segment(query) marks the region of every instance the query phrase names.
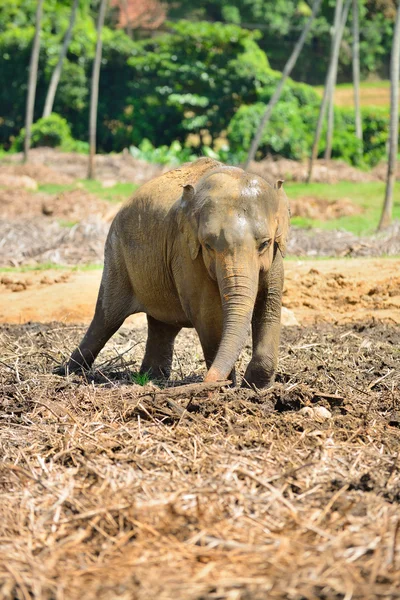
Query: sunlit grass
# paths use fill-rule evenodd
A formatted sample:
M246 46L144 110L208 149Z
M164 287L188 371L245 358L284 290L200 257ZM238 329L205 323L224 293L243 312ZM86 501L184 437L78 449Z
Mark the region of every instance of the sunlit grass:
M315 227L327 230L339 229L349 231L357 235L367 235L375 232L379 222L385 193L385 182L377 182L355 183L346 181L335 184L313 183L309 184L301 183L287 183L286 188L289 199L298 199L302 197L310 196L330 201L339 200L343 198L349 199L355 204L361 207L363 211L361 214L346 216L326 221L304 217L293 217L291 221L294 226L309 228ZM393 217L400 220L400 183L395 183Z
M389 107L390 103L390 81L385 80L383 81L378 81L368 82L370 81L361 82L360 87L360 104L364 107ZM354 106L354 100L353 83L345 83L343 84L338 84L335 89L335 103L337 106L348 107ZM315 86L315 90L322 96L323 90L323 86Z
M82 189L93 194L99 198L111 202L122 202L129 198L138 187L138 184L130 183L117 183L110 187L103 187L102 182L95 180L87 180L83 179L71 184L40 184L38 190L48 194L55 195L71 191L78 189Z
M97 264L75 265L74 266L62 265L50 262L46 262L33 265L27 265L19 267L0 267L0 273L22 273L39 271L56 270L69 271L73 272L86 271L90 271L99 270L103 268L103 264Z

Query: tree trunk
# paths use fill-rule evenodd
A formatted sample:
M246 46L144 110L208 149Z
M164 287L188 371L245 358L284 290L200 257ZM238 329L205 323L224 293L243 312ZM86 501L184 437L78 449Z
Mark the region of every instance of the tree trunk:
M75 21L79 0L73 0L70 17L69 25L62 45L58 62L52 74L47 94L43 113L43 117L48 117L51 113L53 109L54 100L61 74L64 60L69 46Z
M95 57L93 65L91 88L90 115L89 134L89 140L90 148L89 155L88 178L93 180L95 172L94 160L96 149L96 140L97 118L100 67L102 52L102 32L106 10L107 0L101 0L100 4L97 28L97 39Z
M400 64L400 0L398 0L394 34L391 57L391 95L390 118L389 151L387 176L385 198L381 217L378 228L378 231L382 230L389 226L392 220L393 202L393 192L396 176L397 154L398 150L399 116L399 86Z
M252 142L244 168L247 170L250 163L254 158L260 143L262 135L266 125L270 118L273 109L279 100L284 85L287 79L295 65L319 8L322 0L314 0L312 13L304 28L302 33L289 59L284 68L281 79L278 84L276 89L267 106L261 120L258 128Z
M133 34L132 27L130 22L128 6L127 0L121 0L121 3L125 14L126 22L126 32L128 36L132 39L133 39Z
M341 40L346 22L351 0L346 0L346 2L342 12L342 16L339 28L335 37L335 42L326 79L323 96L321 103L313 145L309 163L309 166L307 179L307 183L310 183L312 177L312 173L314 162L317 157L319 144L322 128L322 126L326 111L329 85L333 72L333 65L337 59L339 53Z
M362 142L363 138L361 110L360 105L360 70L359 47L359 0L353 0L353 42L352 53L353 79L354 95L355 115L356 137Z
M332 72L327 93L328 97L327 104L328 102L328 115L327 126L326 145L324 157L327 161L331 158L332 148L332 143L334 124L334 94L337 78L338 61L339 55L337 55L337 59L332 66ZM343 4L343 0L337 0L335 7L334 22L331 44L331 57L333 55L335 40L339 30L342 14Z
M31 127L33 122L35 98L37 81L37 77L40 47L41 29L41 24L43 4L43 0L38 0L37 5L35 23L35 32L32 49L30 61L29 73L28 90L26 106L25 131L24 150L24 162L28 162L28 158L31 141Z

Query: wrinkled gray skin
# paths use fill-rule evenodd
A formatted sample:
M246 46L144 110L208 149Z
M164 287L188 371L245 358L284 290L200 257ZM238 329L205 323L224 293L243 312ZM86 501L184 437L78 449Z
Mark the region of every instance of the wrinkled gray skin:
M260 177L249 174L238 168L228 167L210 159L204 158L165 174L142 186L122 208L112 223L106 244L104 270L94 318L78 349L74 351L67 366L69 372L89 368L102 348L129 315L139 312L147 312L148 336L141 372L150 372L153 377L168 376L170 372L175 338L182 327L194 327L199 336L208 370L205 381L216 381L234 377L234 365L245 343L250 323L252 327L253 354L245 374L245 383L261 388L270 384L276 369L280 330L281 299L283 284L283 258L289 225L288 202L280 181L273 188Z

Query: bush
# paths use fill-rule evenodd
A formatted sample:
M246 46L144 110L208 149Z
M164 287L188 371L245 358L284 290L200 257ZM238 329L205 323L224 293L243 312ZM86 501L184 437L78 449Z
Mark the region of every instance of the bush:
M296 160L305 158L311 145L312 129L303 121L302 112L294 102L279 102L274 109L269 122L263 133L259 150L258 157L268 154L276 154ZM258 103L250 106L242 106L232 119L228 129L228 138L231 149L235 153L248 149L253 138L265 108L264 104Z
M143 139L139 146L130 146L129 150L132 156L135 158L144 160L150 163L176 165L193 160L197 157L192 152L190 148L183 148L179 141L174 141L169 147L165 145L155 148L148 139Z
M70 127L66 120L59 115L53 113L48 117L42 118L32 125L31 134L31 147L58 147L65 151L88 152L88 143L75 140L72 137ZM25 136L25 128L23 128L18 136L13 142L11 149L13 151L23 151Z
M294 97L290 86L285 96L286 101L281 101L275 106L268 124L263 133L257 156L259 158L271 154L278 154L284 157L299 160L304 159L310 155L319 111L319 103L313 105L311 94L307 103L300 107L298 98ZM358 167L374 167L385 155L388 136L389 116L387 110L377 109L364 109L362 113L363 125L363 144L356 138L354 110L346 109L335 109L334 135L332 145L332 157L344 160ZM257 103L249 106L243 105L236 113L228 126L228 138L232 153L242 153L248 150L265 108L265 104ZM318 156L323 156L325 148L326 124L322 132Z

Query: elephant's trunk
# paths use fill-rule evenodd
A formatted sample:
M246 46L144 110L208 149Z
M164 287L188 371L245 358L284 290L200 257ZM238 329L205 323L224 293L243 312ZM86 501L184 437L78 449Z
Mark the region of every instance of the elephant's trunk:
M206 376L205 381L209 382L227 379L234 366L245 343L251 321L258 288L259 273L255 265L241 263L238 267L238 261L233 258L230 261L226 259L217 264L216 273L221 296L223 315L223 328L221 341L215 358Z

